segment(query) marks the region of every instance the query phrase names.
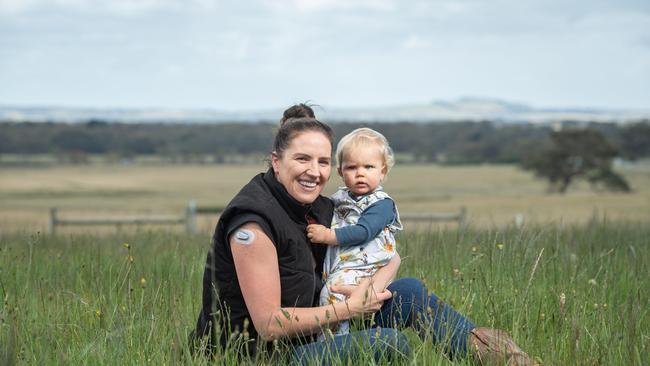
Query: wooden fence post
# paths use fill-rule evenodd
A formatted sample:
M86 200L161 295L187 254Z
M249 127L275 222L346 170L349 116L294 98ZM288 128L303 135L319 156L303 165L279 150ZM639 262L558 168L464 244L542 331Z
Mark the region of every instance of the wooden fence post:
M194 200L190 200L188 204L188 206L186 210L186 232L189 234L196 234L197 230L196 215L196 203Z
M465 206L461 206L460 211L458 217L458 225L459 229L465 229L466 219L466 208Z
M50 235L54 235L56 234L57 216L57 208L51 206L50 211L50 215L49 220L48 231Z

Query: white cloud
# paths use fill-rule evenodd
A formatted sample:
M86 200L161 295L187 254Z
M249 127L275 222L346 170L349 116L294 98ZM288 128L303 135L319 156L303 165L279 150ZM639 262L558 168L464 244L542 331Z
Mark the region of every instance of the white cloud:
M386 11L390 11L395 9L397 4L392 0L293 0L293 4L298 10L298 11L307 13L334 10L363 10Z
M402 45L403 49L409 50L426 49L430 47L431 43L429 40L425 39L418 35L414 34L410 34L404 41Z
M459 14L467 12L471 7L470 4L460 2L456 1L457 2L449 2L444 4L443 7L448 13L453 14Z
M11 16L19 14L29 10L35 7L39 2L39 0L0 0L0 15L6 15Z
M199 9L213 9L219 6L220 0L0 0L0 15L15 15L38 11L42 9L53 9L61 11L81 11L95 13L102 13L118 15L132 15L146 13L152 11L164 9L176 10Z

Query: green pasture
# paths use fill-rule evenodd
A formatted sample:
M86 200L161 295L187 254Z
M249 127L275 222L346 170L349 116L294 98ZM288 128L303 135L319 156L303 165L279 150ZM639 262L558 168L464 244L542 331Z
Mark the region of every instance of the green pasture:
M93 218L160 215L182 215L190 200L195 200L199 206L224 206L252 176L267 169L261 161L257 164L237 165L197 165L137 163L128 165L96 163L85 165L55 165L38 168L30 167L0 167L0 233L23 231L46 232L50 207L58 207L60 215L65 218L89 217ZM617 167L631 184L633 191L629 194L593 191L585 182L571 187L566 195L546 194L546 182L535 179L531 173L510 165L451 166L399 164L391 171L384 185L386 190L396 201L400 212L457 212L462 206L467 209L469 222L476 227L490 228L512 224L518 215L527 223L585 223L595 215L612 219L650 223L650 163ZM214 226L217 217L205 216L199 222L199 229L207 234ZM334 171L324 194L332 193L341 182ZM95 228L83 231L112 233L115 228ZM80 228L63 228L69 232L80 232ZM407 229L417 227L406 222Z
M532 225L518 229L512 226L495 229L449 229L403 234L397 247L404 259L398 276L420 278L443 299L480 325L502 328L511 333L524 349L548 365L648 365L650 361L650 266L650 229L647 225L611 221L601 217L580 225ZM0 364L40 365L235 364L232 352L217 355L215 361L189 355L185 338L195 322L201 299L201 276L209 239L207 235L190 236L161 230L143 232L103 235L65 234L54 237L26 232L0 235ZM413 355L407 365L469 365L468 360L449 361L429 340L421 341L409 331ZM261 357L255 363L266 364L271 360Z

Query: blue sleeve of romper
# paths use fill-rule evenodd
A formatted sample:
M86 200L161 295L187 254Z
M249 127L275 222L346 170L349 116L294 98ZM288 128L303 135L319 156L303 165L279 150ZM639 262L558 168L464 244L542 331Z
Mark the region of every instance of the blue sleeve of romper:
M375 237L388 225L392 223L396 219L394 204L392 200L387 198L376 202L367 208L361 215L356 225L352 225L335 229L335 233L338 244L342 247L352 246L362 244L369 241Z

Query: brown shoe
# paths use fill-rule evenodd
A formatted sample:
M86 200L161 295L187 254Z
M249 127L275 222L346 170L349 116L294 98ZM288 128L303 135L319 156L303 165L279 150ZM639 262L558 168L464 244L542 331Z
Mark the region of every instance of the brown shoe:
M540 366L542 365L530 357L520 348L515 343L507 333L501 330L489 328L474 328L471 332L469 341L473 357L482 365L497 365L520 366Z

